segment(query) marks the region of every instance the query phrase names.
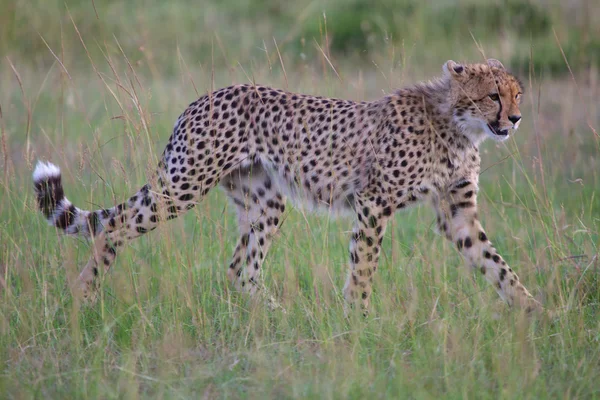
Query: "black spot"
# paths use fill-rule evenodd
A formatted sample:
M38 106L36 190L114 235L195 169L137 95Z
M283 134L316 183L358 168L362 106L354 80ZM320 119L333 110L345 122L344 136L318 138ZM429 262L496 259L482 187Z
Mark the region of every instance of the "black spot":
M57 228L64 229L68 228L73 222L75 218L76 212L77 211L75 206L74 205L70 205L68 209L64 210L55 221L54 224Z
M242 235L240 240L242 245L245 246L247 246L249 241L249 235L247 234L243 234L245 235Z
M467 208L474 207L474 203L465 201L466 202L460 202L455 205L459 208Z
M453 217L455 217L457 215L458 211L458 209L470 208L475 206L474 203L470 202L460 202L451 205L451 212Z
M375 216L371 215L369 218L369 225L371 228L375 228L377 225L377 220Z
M100 220L98 215L96 212L92 212L89 216L88 224L89 224L90 233L93 235L97 233L98 226L100 225Z
M493 261L497 263L499 263L500 259L499 255L495 254L493 257Z
M179 200L182 201L188 201L193 199L193 194L187 193L188 194L184 194L180 196L179 195Z
M478 236L480 241L484 242L487 241L487 237L485 233L482 231L480 231Z
M472 245L472 241L470 237L467 237L464 242L465 249L466 248L470 248Z
M500 272L500 280L502 281L504 280L507 273L507 270L504 268L502 268Z
M485 252L484 250L484 256L486 259L490 259L491 258L491 254L486 250Z
M453 204L450 206L451 212L452 217L456 217L458 211L458 207L454 204Z
M455 184L455 188L460 189L465 187L471 184L471 182L466 180L461 182L456 185Z
M143 206L148 207L152 202L152 200L150 196L146 196L142 199L141 203Z

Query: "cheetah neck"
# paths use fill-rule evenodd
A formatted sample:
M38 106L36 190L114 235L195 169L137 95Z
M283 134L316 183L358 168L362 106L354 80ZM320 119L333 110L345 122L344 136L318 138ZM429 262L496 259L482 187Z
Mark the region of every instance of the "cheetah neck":
M475 147L479 148L479 147L487 137L484 130L486 128L479 122L472 122L470 123L457 123L458 131L462 133Z
M449 78L445 77L427 83L419 84L415 87L427 100L429 104L433 107L442 115L446 116L453 124L452 128L457 134L466 137L477 149L488 136L485 132L486 128L480 121L472 121L467 123L457 121L454 115L453 110L454 100L451 94L451 84Z
M411 90L412 91L420 96L422 96L429 105L434 108L442 115L450 115L451 107L450 90L451 88L450 81L447 77L443 77L429 81L416 84Z

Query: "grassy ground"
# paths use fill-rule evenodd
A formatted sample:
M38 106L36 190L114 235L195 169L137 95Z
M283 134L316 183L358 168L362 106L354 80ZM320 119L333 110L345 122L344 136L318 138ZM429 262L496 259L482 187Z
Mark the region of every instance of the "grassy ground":
M0 79L0 398L103 398L407 398L600 398L600 263L598 259L600 231L600 115L598 61L578 57L569 75L560 50L575 30L579 39L599 32L574 16L572 5L593 20L592 2L567 2L563 11L542 2L550 14L541 54L533 32L511 30L513 20L503 21L495 33L474 33L488 56L505 60L520 72L527 87L521 129L507 144L485 143L482 150L483 166L480 215L492 241L536 297L552 310L566 310L552 320L529 320L507 308L480 277L470 276L452 245L432 233L433 213L421 207L397 216L384 239L384 252L375 285L371 318L344 318L341 290L345 276L350 221L287 211L284 226L265 263L263 279L287 312L273 311L231 290L224 273L237 237L233 209L217 190L185 217L161 226L120 253L112 271L104 277L99 302L91 308L81 304L68 289L89 256L89 242L58 237L36 210L30 176L35 159L48 159L61 166L68 197L80 207L93 209L120 202L144 184L167 140L174 121L187 104L212 87L253 80L296 91L361 100L373 99L400 86L438 74L445 59L480 60L480 50L458 19L443 36L430 29L426 16L456 8L457 2L445 1L425 7L402 1L402 12L414 13L409 26L386 38L389 26L401 16L371 10L358 40L338 26L350 27L354 20L321 17L319 3L298 3L290 9L262 0L257 13L250 2L193 3L133 2L57 2L47 0L2 4ZM333 15L356 4L332 0L323 4ZM537 61L559 59L561 68L546 68ZM349 34L354 51L338 44Z

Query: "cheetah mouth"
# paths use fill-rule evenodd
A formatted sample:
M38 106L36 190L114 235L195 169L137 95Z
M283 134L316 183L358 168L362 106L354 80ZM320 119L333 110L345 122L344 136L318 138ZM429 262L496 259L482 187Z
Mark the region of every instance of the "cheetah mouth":
M489 129L494 135L502 137L507 137L509 133L509 131L510 130L506 129L501 130L495 127L488 123L487 125Z

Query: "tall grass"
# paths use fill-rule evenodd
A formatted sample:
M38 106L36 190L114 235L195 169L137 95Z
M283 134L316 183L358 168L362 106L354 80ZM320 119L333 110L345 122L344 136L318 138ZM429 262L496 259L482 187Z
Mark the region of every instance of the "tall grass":
M144 184L168 138L175 119L188 103L208 90L235 82L255 81L302 92L366 100L438 73L446 58L479 60L482 55L471 37L458 36L457 27L445 36L429 36L433 5L416 5L408 36L386 38L385 31L369 30L364 53L333 48L336 32L343 31L334 20L320 17L319 3L295 4L290 10L264 0L258 10L250 3L43 2L3 3L0 70L0 361L0 393L7 398L196 398L407 398L487 398L600 397L597 379L600 369L599 278L600 184L598 63L571 60L573 73L552 78L537 61L544 56L563 60L564 32L579 22L558 15L543 1L534 5L550 10L552 33L542 56L525 34L474 35L488 56L509 60L525 48L528 62L517 66L527 87L521 129L507 144L486 143L482 150L483 165L480 214L491 239L530 290L550 309L562 311L554 318L533 320L507 308L481 278L469 275L454 247L432 232L433 213L424 206L396 216L384 240L382 262L375 279L371 318L345 317L341 290L345 277L350 220L307 215L290 208L263 270L263 280L284 309L273 310L232 290L224 273L237 238L234 211L221 193L213 190L189 216L164 224L122 251L110 273L103 276L98 304L89 308L72 295L71 287L90 253L90 243L57 236L36 210L30 176L35 159L49 159L62 167L66 194L79 207L93 209L119 203ZM351 6L340 1L326 3L327 12ZM445 8L464 4L447 1Z

